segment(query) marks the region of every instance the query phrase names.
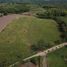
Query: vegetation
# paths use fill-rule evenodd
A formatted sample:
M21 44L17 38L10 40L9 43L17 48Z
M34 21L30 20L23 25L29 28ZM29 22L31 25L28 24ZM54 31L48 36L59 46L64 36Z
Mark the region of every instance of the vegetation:
M67 25L65 21L61 19L63 18L60 17L66 17L67 16L67 12L66 8L61 9L60 7L56 7L52 6L48 7L50 6L44 6L42 7L46 10L44 11L46 12L38 13L35 15L39 18L43 18L44 20L44 18L51 19L55 20L58 25L58 29L61 34L60 35L61 40L64 42L66 42L67 40L67 36L66 33L67 35L67 31L66 28L67 30Z
M53 18L61 16L67 16L67 12L64 11L67 11L60 8L56 8L50 7L52 8L48 7L50 8L46 7L47 8L43 7L44 8L46 9L45 12L41 13L42 12L38 13L37 12L37 17L42 18Z
M67 48L65 47L63 48L62 48L52 53L48 54L47 58L48 56L47 60L48 58L48 66L51 67L67 67L67 60L66 62L67 56Z
M37 52L45 50L53 46L49 44L44 42L43 40L39 40L36 44L31 45L31 49L34 51L38 51Z
M13 3L8 3L10 4L5 3L0 5L0 16L11 14L20 14L24 12L29 12L27 13L31 12L33 16L27 16L29 15L23 16L21 18L13 20L12 23L11 23L1 32L0 33L0 61L1 59L0 63L0 67L6 67L11 64L17 61L22 61L22 59L31 55L40 51L42 51L55 45L60 43L67 42L67 11L66 7L61 8L59 5L59 7L51 5L52 6L44 6L40 4L38 6L29 4ZM58 51L57 51L54 53L49 54L48 59L48 63L49 61L48 65L51 67L67 67L67 50L66 52L67 47L64 47L64 48ZM36 60L34 59L33 59L34 61L33 60L34 64ZM59 61L56 60L59 59Z
M23 4L17 4L13 3L15 4L11 3L9 4L1 4L0 7L0 16L10 14L18 14L19 12L19 14L24 12L28 12L29 11L29 7L28 9L27 5Z
M29 53L32 53L30 51L30 47L28 47L32 45L31 44L35 43L41 39L42 39L46 42L48 42L52 44L53 42L59 39L59 35L56 25L55 21L48 19L49 20L45 19L40 19L30 16L31 17L27 16L24 16L18 20L15 20L10 24L6 27L7 28L3 30L0 34L0 60L3 60L1 61L0 62L2 65L2 62L4 66L5 64L5 67L10 64L22 59L30 55ZM50 33L48 33L49 30Z
M59 32L60 32L60 38L62 42L67 42L67 18L66 20L67 14L67 10L64 8L61 9L59 6L59 8L51 6L52 7L46 6L42 7L45 9L45 12L41 13L41 12L36 14L37 17L43 19L48 18L46 19L51 19L55 20L58 25L57 27ZM49 54L47 60L48 58L48 66L53 67L66 67L67 65L67 56L66 51L67 53L66 49L67 49L65 46L64 48L59 50L60 51L57 51L54 53ZM54 42L56 43L57 42L58 44L59 41ZM56 60L60 59L59 60L59 61ZM45 46L44 45L44 47L45 47ZM42 48L42 47L41 46L41 48ZM52 59L53 59L53 60L52 61Z

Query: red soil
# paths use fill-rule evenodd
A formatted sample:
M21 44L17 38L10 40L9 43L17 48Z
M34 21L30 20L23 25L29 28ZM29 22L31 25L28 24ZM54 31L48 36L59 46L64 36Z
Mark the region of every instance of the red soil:
M4 28L13 20L17 17L21 16L17 14L11 14L13 15L9 15L1 17L0 18L0 32L3 31Z

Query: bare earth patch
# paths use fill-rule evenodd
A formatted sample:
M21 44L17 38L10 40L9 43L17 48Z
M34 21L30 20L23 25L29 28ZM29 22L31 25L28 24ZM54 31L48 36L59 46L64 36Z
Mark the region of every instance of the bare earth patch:
M17 19L22 15L16 14L11 14L13 15L9 15L1 17L0 18L0 32L3 31L3 30L12 20Z

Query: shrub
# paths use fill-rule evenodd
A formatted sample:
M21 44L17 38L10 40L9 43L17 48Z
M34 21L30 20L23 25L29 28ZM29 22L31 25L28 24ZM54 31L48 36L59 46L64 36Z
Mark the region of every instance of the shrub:
M42 51L50 47L51 47L51 45L47 43L46 44L43 40L39 40L37 43L32 45L31 48L33 51Z

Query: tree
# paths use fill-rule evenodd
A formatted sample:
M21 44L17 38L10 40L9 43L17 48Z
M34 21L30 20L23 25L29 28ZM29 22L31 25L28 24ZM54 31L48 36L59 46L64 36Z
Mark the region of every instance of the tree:
M31 48L33 51L42 51L46 49L51 47L51 45L47 43L44 42L44 40L39 40L37 43L32 45Z

